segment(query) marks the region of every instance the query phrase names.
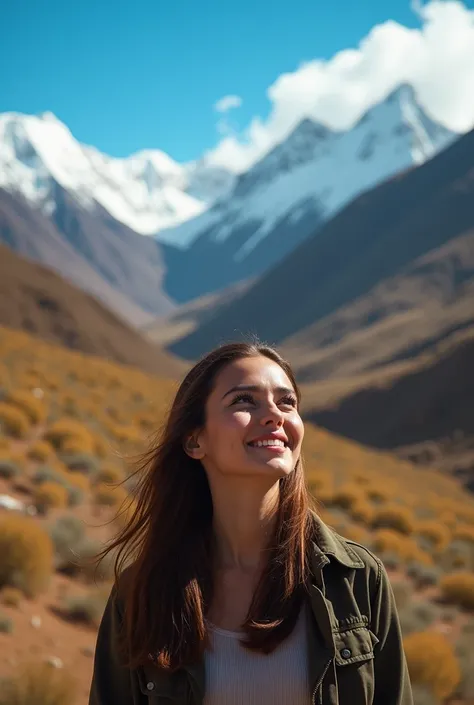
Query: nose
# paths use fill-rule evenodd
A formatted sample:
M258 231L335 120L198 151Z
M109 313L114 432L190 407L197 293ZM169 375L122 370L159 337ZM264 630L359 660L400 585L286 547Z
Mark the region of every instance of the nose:
M264 426L275 426L279 428L283 425L283 415L281 411L278 406L272 403L265 409L261 419L261 424Z

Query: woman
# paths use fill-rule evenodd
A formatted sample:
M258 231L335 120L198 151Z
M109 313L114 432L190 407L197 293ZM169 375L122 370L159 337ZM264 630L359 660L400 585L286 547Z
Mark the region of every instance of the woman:
M238 343L219 347L194 366L180 386L158 446L146 458L136 493L137 509L123 531L107 550L118 550L115 583L99 628L89 705L267 705L367 705L411 705L412 699L394 600L382 563L364 547L343 539L322 523L310 506L301 457L304 427L298 410L300 395L290 367L272 348L256 344Z

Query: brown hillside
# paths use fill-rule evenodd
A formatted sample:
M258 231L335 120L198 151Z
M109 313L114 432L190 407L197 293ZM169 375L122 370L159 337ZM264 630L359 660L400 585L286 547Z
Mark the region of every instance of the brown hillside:
M433 465L440 469L450 471L460 476L469 487L474 490L474 327L457 332L416 359L397 362L347 380L308 385L305 390L305 413L308 418L330 430L366 444L385 449L396 450L405 457Z
M209 319L222 307L227 305L250 287L253 282L245 281L231 286L223 290L205 295L180 306L177 310L170 315L156 320L142 327L142 331L156 343L166 346L196 330L202 323Z
M89 353L165 376L175 377L182 373L186 366L145 339L134 329L92 297L73 286L53 271L22 258L6 247L0 245L0 324L13 328L25 330L46 340L58 343L72 349Z
M417 259L396 276L384 281L369 292L321 320L312 324L285 341L283 347L286 355L293 361L300 380L304 382L347 378L364 371L369 371L394 362L413 359L456 331L474 328L474 227L469 233L455 238L443 246Z

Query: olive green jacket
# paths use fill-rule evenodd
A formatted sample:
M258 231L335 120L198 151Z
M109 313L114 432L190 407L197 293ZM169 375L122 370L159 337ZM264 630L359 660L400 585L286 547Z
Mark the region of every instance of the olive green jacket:
M308 622L308 664L311 686L307 700L314 705L413 705L411 690L403 648L400 628L392 591L383 564L369 550L354 542L344 539L318 520L319 532L313 548L312 577L308 598L310 606ZM151 664L133 670L120 666L117 648L117 636L122 617L120 595L113 587L98 632L89 705L202 705L205 687L204 663L169 674Z

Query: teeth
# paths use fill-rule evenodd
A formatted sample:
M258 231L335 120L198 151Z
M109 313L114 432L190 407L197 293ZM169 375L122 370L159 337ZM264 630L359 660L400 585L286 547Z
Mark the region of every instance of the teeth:
M270 440L257 441L250 444L250 445L258 447L271 446L276 446L285 447L285 443L281 440L277 439L268 439Z

